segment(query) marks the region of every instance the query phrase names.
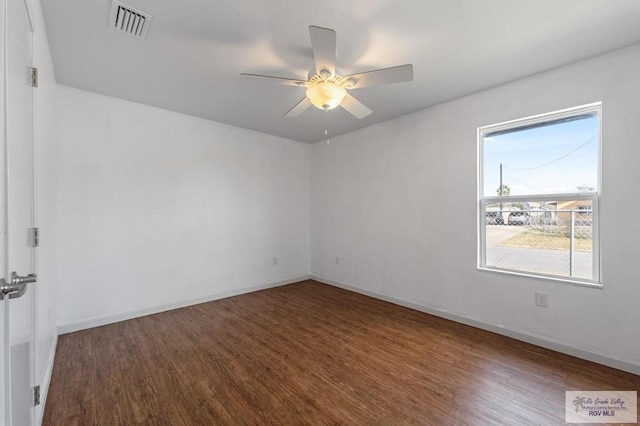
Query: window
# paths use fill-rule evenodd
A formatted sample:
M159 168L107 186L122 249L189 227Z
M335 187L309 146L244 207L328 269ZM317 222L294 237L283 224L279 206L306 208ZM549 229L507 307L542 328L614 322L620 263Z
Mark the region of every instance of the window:
M479 128L478 133L479 156L478 199L479 230L478 235L478 265L481 269L548 278L590 285L601 285L600 270L598 206L600 189L601 104L597 103L575 108Z

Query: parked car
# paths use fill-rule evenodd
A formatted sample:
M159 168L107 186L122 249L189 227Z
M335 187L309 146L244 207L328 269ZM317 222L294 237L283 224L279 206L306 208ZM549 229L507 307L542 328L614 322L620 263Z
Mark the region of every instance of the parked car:
M528 212L520 211L510 212L508 219L508 225L527 225L531 223L531 218L529 213Z
M486 215L486 219L485 217L486 224L495 225L502 225L504 224L504 220L501 212L497 211L499 212L487 212Z

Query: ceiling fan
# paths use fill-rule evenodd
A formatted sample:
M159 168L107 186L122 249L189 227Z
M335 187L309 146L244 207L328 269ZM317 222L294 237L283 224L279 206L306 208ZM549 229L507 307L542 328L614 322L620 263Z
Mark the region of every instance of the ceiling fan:
M312 49L315 63L315 67L310 70L306 81L295 79L246 73L242 73L241 77L256 78L279 84L289 85L306 89L306 96L285 114L285 117L295 117L299 115L312 105L326 111L340 106L360 120L373 112L349 94L347 91L372 86L409 81L413 80L413 65L409 64L343 76L341 70L336 67L336 32L331 29L314 26L309 26Z

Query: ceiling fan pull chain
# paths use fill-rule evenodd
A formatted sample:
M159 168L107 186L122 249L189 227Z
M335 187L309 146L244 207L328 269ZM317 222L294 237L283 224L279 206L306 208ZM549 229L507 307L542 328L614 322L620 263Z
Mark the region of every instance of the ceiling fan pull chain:
M328 123L329 119L328 114L328 109L329 108L325 107L325 127L324 134L327 140L327 144L330 144L330 139L328 136Z

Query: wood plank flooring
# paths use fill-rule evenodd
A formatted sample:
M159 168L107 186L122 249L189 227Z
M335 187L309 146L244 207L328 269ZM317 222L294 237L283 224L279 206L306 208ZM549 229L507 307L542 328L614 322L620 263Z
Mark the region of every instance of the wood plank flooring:
M427 424L438 425L461 424L477 425L492 424L534 425L564 424L564 390L640 390L640 376L629 374L456 323L312 281L304 282L207 303L60 336L43 425L206 425L229 424L359 424L370 425Z

